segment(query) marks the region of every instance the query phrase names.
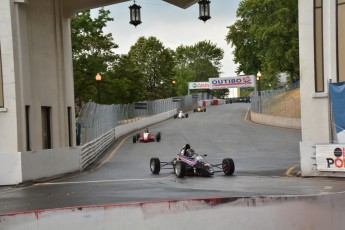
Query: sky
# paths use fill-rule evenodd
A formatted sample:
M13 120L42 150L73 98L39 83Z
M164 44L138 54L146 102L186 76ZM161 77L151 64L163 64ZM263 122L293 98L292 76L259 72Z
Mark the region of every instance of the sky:
M181 45L193 45L200 41L210 41L224 50L224 58L222 62L221 77L231 77L235 76L236 66L233 61L233 57L231 45L226 43L225 38L228 32L227 26L232 25L236 20L236 11L241 0L211 0L210 7L210 13L211 19L205 22L198 19L199 15L199 5L197 3L186 9L183 9L160 0L136 0L136 4L141 6L141 24L135 27L129 23L129 6L133 4L132 1L111 5L104 8L110 10L110 15L115 21L109 22L104 31L106 33L112 33L115 42L119 47L114 52L118 54L127 54L133 44L134 45L139 37L143 36L147 38L153 36L163 43L166 48L170 48L174 50ZM98 12L97 8L93 13Z

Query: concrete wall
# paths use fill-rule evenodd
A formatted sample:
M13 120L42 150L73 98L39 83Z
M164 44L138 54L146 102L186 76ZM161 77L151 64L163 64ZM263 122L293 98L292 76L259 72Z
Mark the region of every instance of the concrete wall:
M227 198L200 199L177 201L162 201L122 205L106 205L35 211L22 213L14 213L0 216L0 229L5 230L9 229L14 230L25 229L36 230L51 229L49 230L74 229L92 230L123 229L159 230L192 229L240 229L245 230L260 229L271 230L311 229L315 230L330 229L343 229L345 211L344 207L345 201L343 194L328 194L330 195L303 197L264 197L242 198L231 197Z
M282 117L278 116L274 116L266 114L262 114L253 112L251 112L251 120L254 122L267 125L278 127L288 128L297 129L301 129L301 119L295 118Z
M32 151L21 153L22 152L14 153L6 153L0 154L0 185L7 185L18 184L25 181L38 179L55 176L66 173L77 171L81 170L81 152L82 146L77 146L79 147L55 149ZM176 110L172 110L161 114L149 117L124 125L119 126L115 128L115 139L143 128L171 118L176 114ZM93 154L100 154L98 153L90 153Z
M15 69L14 54L13 52L14 48L12 37L13 30L12 25L12 15L13 9L15 4L14 4L9 0L4 0L0 2L0 38L1 54L2 68L4 103L4 108L0 108L0 153L5 153L18 152L17 148L18 143L17 138L18 135L17 124L16 91Z

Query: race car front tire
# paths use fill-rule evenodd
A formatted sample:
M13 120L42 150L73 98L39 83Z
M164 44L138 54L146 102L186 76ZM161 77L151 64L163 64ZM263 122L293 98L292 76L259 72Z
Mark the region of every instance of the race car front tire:
M133 136L133 143L136 143L137 139L137 137L135 136Z
M159 158L151 158L150 163L150 167L152 174L159 174L160 170L160 162Z
M177 161L174 167L174 172L177 177L182 178L186 175L187 170L186 169L186 165L185 163L181 161Z
M156 135L156 141L159 142L160 142L161 138L161 134L159 131Z
M233 174L235 170L235 166L234 161L230 158L226 158L224 159L223 159L222 163L222 167L223 171L225 174L226 175L231 175Z
M186 112L185 117L188 118L188 113L187 114Z

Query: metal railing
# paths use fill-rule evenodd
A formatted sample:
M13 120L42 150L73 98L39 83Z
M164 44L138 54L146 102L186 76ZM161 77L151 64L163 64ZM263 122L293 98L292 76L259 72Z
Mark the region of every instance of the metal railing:
M258 96L258 92L253 92L250 97L251 105L251 111L256 113L267 114L277 116L287 117L294 118L300 118L300 105L299 98L294 96L287 96L283 94L296 88L294 87L289 87L289 88L278 90L271 90L261 91L261 96Z
M77 145L82 145L92 141L118 126L124 124L128 123L150 116L159 114L176 109L179 110L188 110L197 104L198 100L204 100L208 99L208 95L205 93L199 93L197 98L192 95L178 97L179 101L175 102L170 98L152 101L144 101L147 105L147 109L136 109L134 104L123 104L105 105L97 104L93 102L89 102L84 105L79 114L77 121Z

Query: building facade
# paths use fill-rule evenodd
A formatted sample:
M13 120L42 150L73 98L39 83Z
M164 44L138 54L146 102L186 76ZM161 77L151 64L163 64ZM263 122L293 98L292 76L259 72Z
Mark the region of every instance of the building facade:
M335 174L331 172L321 172L317 170L315 163L315 145L337 143L336 137L332 123L332 116L330 106L328 87L329 82L340 82L345 81L345 0L299 0L299 28L300 72L301 84L300 88L301 96L301 112L302 140L300 144L301 166L303 176L329 176ZM335 176L345 176L340 173Z

